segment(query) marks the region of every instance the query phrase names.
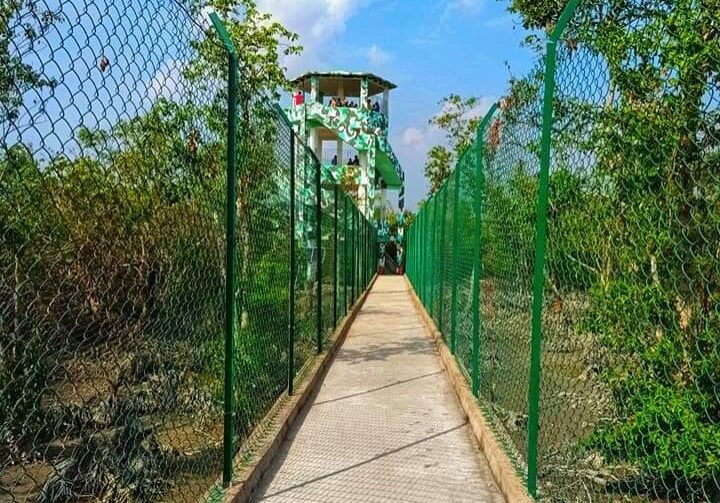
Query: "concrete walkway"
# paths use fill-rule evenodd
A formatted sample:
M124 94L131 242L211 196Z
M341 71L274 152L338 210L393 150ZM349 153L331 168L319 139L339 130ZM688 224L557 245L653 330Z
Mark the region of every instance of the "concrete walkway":
M504 502L486 463L474 444L466 420L446 379L432 341L414 307L404 278L384 276L379 278L351 329L312 404L290 432L288 439L258 488L255 501L278 503L283 502L385 503L390 502Z

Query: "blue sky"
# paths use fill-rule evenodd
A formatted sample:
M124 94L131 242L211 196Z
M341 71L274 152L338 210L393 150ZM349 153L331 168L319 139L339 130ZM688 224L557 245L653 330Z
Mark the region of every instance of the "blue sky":
M397 84L399 88L391 93L390 109L391 141L406 173L407 207L414 209L418 200L426 195L427 185L422 172L426 153L430 146L443 141L442 134L426 123L439 110L438 101L450 93L482 97L480 113L505 92L510 73L522 75L531 65L533 54L530 49L521 47L521 42L527 34L516 17L507 12L508 0L259 0L259 7L270 12L290 29L300 34L305 51L301 57L286 61L289 76L293 77L306 70L340 70L371 71Z

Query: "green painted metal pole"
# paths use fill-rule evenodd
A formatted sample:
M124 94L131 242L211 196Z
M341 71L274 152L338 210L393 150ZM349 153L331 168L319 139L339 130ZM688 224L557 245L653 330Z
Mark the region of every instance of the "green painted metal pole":
M364 289L366 289L369 282L369 273L368 275L369 267L369 222L364 219L363 228L364 237L363 250L364 265L363 269L364 273L363 277L364 285Z
M296 174L295 151L295 135L291 132L290 139L290 190L289 219L290 223L289 227L290 231L290 272L289 295L289 312L288 343L288 374L287 379L288 395L292 395L294 390L294 353L295 331L295 315L296 285L297 267L296 262L297 258L296 243L296 212L295 208L296 202Z
M445 257L443 252L445 240L447 213L447 197L448 187L446 183L442 189L442 211L440 217L441 221L440 224L439 261L440 265L439 288L438 327L444 338L447 338L447 334L444 328L444 310L445 302L444 293L445 283L444 279L446 267L445 266Z
M369 237L370 239L370 227L367 220L363 219L363 290L367 289L368 281L368 253L370 250Z
M413 232L413 250L412 250L414 266L413 267L413 275L415 283L416 290L419 295L419 241L418 239L420 227L420 221L416 218L412 228Z
M343 202L344 208L343 213L344 225L343 256L343 296L344 314L347 314L348 308L348 238L349 240L348 231L348 216L349 212L348 207L348 198L347 194L343 192Z
M362 280L362 228L363 224L362 220L362 216L358 208L357 213L357 247L356 245L357 277L356 300L360 297L363 289Z
M423 286L422 263L422 252L421 248L422 244L422 230L424 223L424 210L422 209L418 212L417 223L417 234L416 238L417 246L416 250L417 270L418 294L422 302L423 297Z
M333 328L337 326L338 314L338 254L338 185L335 183L333 192L334 202L333 231L333 312Z
M421 210L419 214L420 220L419 233L418 237L419 243L418 253L419 257L419 274L420 294L420 298L424 306L425 304L425 293L426 287L425 283L426 279L425 270L425 249L426 243L424 238L425 236L425 226L427 207L427 202Z
M457 345L457 327L458 307L459 267L459 232L460 228L459 217L459 202L461 174L461 169L459 164L455 170L454 175L453 206L452 223L453 227L452 238L452 264L451 278L452 282L451 289L451 317L450 340L451 353L455 356Z
M315 179L316 199L316 236L317 256L316 272L317 294L317 306L316 319L317 323L316 338L316 342L317 346L316 350L318 354L322 352L323 342L322 299L322 283L323 279L322 262L322 198L321 175L321 165L316 163Z
M547 43L543 115L543 128L541 142L541 159L536 217L536 242L533 287L532 320L530 371L528 394L529 405L528 416L528 490L532 496L537 496L537 468L539 417L540 375L541 369L542 313L544 282L544 259L546 243L549 167L549 157L551 137L551 129L545 127L545 123L552 124L552 104L554 92L554 80L556 61L556 44L551 40Z
M228 488L232 479L232 464L234 452L235 410L234 403L235 361L235 343L237 327L237 311L236 296L238 287L237 218L237 122L238 59L236 50L222 22L216 13L210 13L210 19L228 54L228 90L226 190L226 253L225 276L224 365L224 423L223 446L223 485Z
M416 252L417 248L416 244L417 226L417 218L408 230L408 255L411 262L408 266L409 273L408 274L417 293L417 276L416 271L417 261Z
M424 298L426 308L429 312L430 304L431 274L430 275L431 267L431 235L430 231L432 222L431 218L432 216L432 196L428 202L425 218L425 227L424 231L425 237L425 246L424 253L425 257L424 270L426 287L425 296L425 300Z
M429 286L428 279L428 269L427 265L428 261L428 248L429 244L428 235L428 224L430 212L429 200L424 208L422 232L422 264L423 286L423 296L422 300L424 306L427 306L427 299Z
M356 256L357 264L357 278L356 301L360 297L362 289L362 222L362 216L358 207L357 212L357 252Z
M407 250L410 262L408 266L408 275L410 278L416 292L417 292L417 285L416 266L417 262L416 255L416 238L417 220L417 216L416 219L408 230L408 250Z
M419 229L418 238L419 273L421 289L421 299L425 304L425 260L426 252L425 248L426 244L425 235L425 226L427 209L423 207Z
M357 278L356 301L360 297L362 289L362 257L361 253L362 249L362 216L358 207L357 212L357 245L356 249L357 271Z
M437 255L437 234L436 230L438 225L438 198L436 193L432 201L432 219L430 229L430 253L429 255L430 275L429 313L432 320L436 321L436 301L435 303L436 283Z
M412 256L413 238L413 233L412 226L405 231L404 236L404 248L405 258L404 273L412 285L414 286L413 274L412 270L413 260Z
M357 295L358 299L361 296L363 288L363 274L364 270L363 261L363 235L364 223L362 214L358 208L358 254L357 258L358 262L358 286Z
M350 248L351 254L351 305L353 305L355 301L356 285L356 249L357 245L356 240L356 213L354 203L351 207L351 217L352 215L351 228L352 243Z
M532 321L530 366L528 396L528 455L527 464L528 468L527 481L528 491L533 497L537 497L538 447L540 404L542 333L542 321L544 286L545 282L544 271L547 235L547 218L549 199L549 178L552 142L553 108L556 84L557 43L577 7L579 0L570 0L560 17L554 31L546 45L543 105L543 117L540 156L539 184L536 217L535 256L533 286Z
M367 259L368 245L368 225L367 220L363 219L363 224L362 228L363 238L362 250L363 266L363 291L367 286L367 267L368 263Z
M371 225L371 252L370 259L371 263L370 276L372 279L377 269L377 257L376 234L376 229L374 225Z
M367 263L366 259L367 243L367 225L366 220L362 217L361 224L361 255L362 287L363 292L366 286L366 277L367 273L366 269Z
M479 396L480 373L479 364L480 354L481 324L480 313L482 266L481 254L482 248L483 201L485 188L484 179L484 140L485 132L497 107L495 103L483 119L477 130L476 143L475 190L474 194L475 220L473 256L472 311L472 391L475 396Z
M428 276L427 309L432 319L432 303L434 286L433 281L434 277L433 272L433 252L434 238L433 227L435 223L434 218L434 212L436 196L434 194L430 201L428 209L426 231L426 239L428 244L426 252L427 264L426 268Z

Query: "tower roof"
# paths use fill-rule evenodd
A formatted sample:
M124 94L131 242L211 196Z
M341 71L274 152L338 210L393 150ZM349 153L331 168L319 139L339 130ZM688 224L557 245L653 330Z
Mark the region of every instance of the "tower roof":
M342 79L345 92L349 95L359 95L361 79L368 78L368 92L370 96L389 90L396 89L396 85L372 73L362 72L334 71L318 72L307 72L292 80L290 83L306 92L310 92L310 77L318 77L321 79L320 86L320 92L327 95L334 94L338 83Z

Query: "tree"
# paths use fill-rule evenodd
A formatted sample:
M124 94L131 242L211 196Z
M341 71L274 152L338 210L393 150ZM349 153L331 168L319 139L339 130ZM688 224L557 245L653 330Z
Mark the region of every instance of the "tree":
M45 388L47 369L40 357L43 349L38 342L24 337L23 330L27 330L25 298L26 282L24 257L29 254L27 249L33 238L43 233L45 214L50 208L39 194L40 178L37 164L29 150L12 137L12 133L22 129L25 93L54 87L56 83L26 62L25 57L36 49L41 40L61 18L57 12L44 8L44 3L32 0L11 0L0 5L0 195L0 299L0 374L0 408L10 417L0 423L0 457L4 454L6 447L31 432L42 416L36 405Z
M254 0L212 0L208 2L193 0L194 4L193 10L199 15L209 10L217 12L225 24L229 34L238 51L241 77L239 81L240 108L246 115L242 118L249 119L250 101L263 99L276 102L280 97L280 90L289 89L289 83L285 75L285 69L281 63L281 58L299 54L302 50L302 46L298 44L298 36L273 19L270 14L259 11ZM197 47L199 53L202 57L191 64L186 72L188 78L195 81L208 77L208 73L224 81L226 77L227 67L226 61L227 57L223 47L219 46L212 27L208 27L205 39Z
M633 468L617 475L624 485L660 498L719 498L720 403L717 399L720 363L717 335L720 331L716 293L720 287L717 247L720 237L720 208L717 203L717 174L720 169L720 141L717 134L720 48L720 32L717 25L718 2L710 0L625 0L609 1L582 2L560 44L559 64L564 75L555 105L555 145L573 145L565 151L576 154L588 151L583 168L596 184L579 192L550 187L550 206L559 212L550 216L548 251L568 249L576 263L585 264L589 302L577 329L593 335L601 348L600 377L611 393L616 416L599 426L586 442L610 464ZM513 0L510 8L521 15L526 28L552 30L565 2ZM582 225L583 233L592 237L567 245L568 207L571 201L583 201L581 216L594 225ZM604 78L591 70L593 64L607 68L604 101L598 100L599 81L586 82L581 75ZM568 130L577 125L584 127L574 142L566 143ZM587 249L592 242L612 244L599 250Z
M427 155L427 159L424 169L424 173L430 184L429 191L429 195L434 194L444 183L452 171L452 163L454 158L453 153L443 146L437 145L431 148Z
M29 53L36 51L41 40L62 17L58 12L43 7L46 3L35 0L11 0L0 4L0 146L5 146L11 130L18 130L17 121L21 118L25 95L28 91L54 87L57 83L52 79L47 77L22 59Z
M437 145L432 147L428 153L424 169L425 175L430 182L429 195L435 193L443 184L453 170L454 165L463 153L474 141L477 128L482 118L478 112L481 103L478 97L463 98L456 94L452 94L440 100L441 111L429 120L430 124L444 131L446 136L447 146Z
M222 315L224 285L224 176L227 87L226 55L218 44L214 30L194 31L193 18L179 20L183 33L167 33L176 24L134 25L130 20L135 13L153 21L153 13L128 12L125 20L116 20L135 42L138 72L129 71L121 78L137 91L128 97L128 107L103 110L112 124L102 127L72 123L67 116L42 124L32 112L55 82L27 63L40 53L56 58L55 47L40 52L40 43L60 44L60 37L46 36L61 14L40 9L44 2L10 0L0 6L0 471L41 458L37 447L60 439L73 441L74 448L52 454L55 468L42 490L42 501L67 501L87 497L104 500L156 501L170 484L187 457L163 443L161 452L157 433L171 415L175 421L191 416L196 426L215 413L222 393ZM287 211L277 184L286 178L279 127L284 127L271 105L287 84L280 59L301 49L294 43L296 36L260 12L251 1L218 1L209 6L224 17L240 54L240 225L244 265L242 284L257 294L246 300L246 310L266 315L265 331L258 329L259 315L238 339L238 433L241 438L274 401L286 378L269 366L282 364L286 352L288 249ZM170 53L192 60L172 61L183 85L169 86L168 97L157 98L150 93L137 99L137 92L147 89L148 46L161 37ZM13 137L23 121L37 134L57 137L63 150L43 159ZM114 369L103 378L104 385L86 387L84 396L74 394L80 382L94 377L84 370L101 360ZM45 62L60 80L74 70L53 61ZM88 88L72 89L76 103L87 103ZM200 14L200 1L193 6L195 16ZM80 66L86 54L76 56Z

